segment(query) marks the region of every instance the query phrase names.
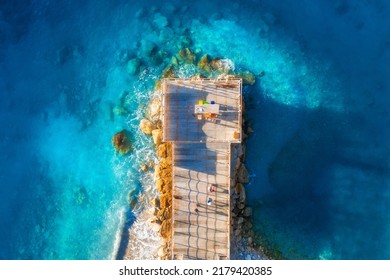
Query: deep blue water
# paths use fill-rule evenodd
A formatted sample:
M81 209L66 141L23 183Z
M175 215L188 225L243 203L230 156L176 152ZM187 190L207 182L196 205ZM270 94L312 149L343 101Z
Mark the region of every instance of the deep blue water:
M158 75L180 48L189 47L199 55L204 53L231 59L235 64L236 72L246 69L256 74L265 73L253 87L244 88L249 122L254 129L248 140L247 166L251 174L251 181L247 188L254 213L255 230L286 258L365 259L389 259L390 184L389 109L390 22L388 17L390 6L386 1L350 1L346 0L316 1L242 1L170 2L150 1L2 1L0 7L0 259L107 259L116 257L119 235L130 225L137 240L146 240L143 244L158 242L144 226L147 215L144 211L153 192L150 172L145 174L139 172L139 164L154 158L151 140L139 132L138 126ZM131 131L135 139L135 150L129 157L116 155L111 145L111 135L124 128ZM127 60L136 57L141 59L141 72L135 76L126 71ZM141 198L133 213L128 212L128 193ZM151 258L153 247L135 257ZM122 115L114 113L119 104L128 111ZM192 75L193 68L182 68L182 76Z

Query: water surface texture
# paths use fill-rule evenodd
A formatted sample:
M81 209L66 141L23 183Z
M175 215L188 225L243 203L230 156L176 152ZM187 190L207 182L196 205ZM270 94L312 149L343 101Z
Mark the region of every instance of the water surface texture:
M135 259L153 259L160 242L159 235L148 226L150 200L156 195L151 172L139 172L140 164L155 158L151 139L140 132L138 125L153 94L153 87L161 72L181 48L188 47L196 53L231 59L235 65L235 72L246 69L257 75L256 85L244 88L247 118L254 131L248 138L246 163L252 177L247 189L250 204L254 209L253 224L262 245L289 259L390 259L390 253L390 113L389 77L390 53L390 4L386 1L310 0L298 1L195 1L35 1L5 0L0 2L0 259L112 259L122 256L123 247L129 242ZM134 151L128 156L117 155L111 144L111 136L122 129L128 129L134 137ZM181 68L180 77L187 77L196 72L193 66ZM136 58L140 59L135 65L127 63Z

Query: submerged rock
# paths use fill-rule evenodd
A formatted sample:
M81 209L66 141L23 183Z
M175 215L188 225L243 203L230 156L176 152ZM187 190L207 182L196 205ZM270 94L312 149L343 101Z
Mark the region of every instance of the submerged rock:
M249 183L249 174L244 164L241 164L240 168L239 168L237 173L238 181L241 183Z
M85 187L79 187L74 190L74 194L76 202L79 205L84 205L88 203L88 193Z
M132 146L130 134L127 130L122 130L114 135L112 139L113 146L115 147L116 151L123 155L130 153L132 150Z
M174 66L178 66L179 65L178 58L177 60L176 56L172 56L171 60L171 64Z
M114 115L120 116L124 116L129 114L129 111L125 108L119 105L118 105L114 107L112 111L113 111Z
M254 85L256 81L255 75L248 71L244 71L246 72L242 72L238 74L238 77L242 78L244 86L245 84L248 85Z
M168 25L168 21L167 18L160 13L156 13L154 16L153 22L156 26L158 29L162 29Z
M215 58L210 63L213 69L222 74L228 74L233 72L235 68L235 66L232 60L228 59L225 59Z
M173 65L169 65L169 66L165 68L162 74L162 77L165 78L174 78L175 76L174 69Z
M202 73L210 75L212 71L210 64L208 55L206 53L200 60L198 63L198 70Z
M246 207L245 209L244 207L243 216L246 217L250 217L252 214L252 208L248 207Z
M238 196L239 194L239 200L240 204L241 204L245 203L246 199L246 191L244 187L241 183L237 183L235 186L235 192Z
M157 53L157 47L153 42L146 40L142 40L141 43L141 52L143 56L147 57L152 56L156 51Z
M126 69L127 71L130 75L134 75L138 73L141 65L141 60L137 58L132 58L134 59L130 59L127 63Z
M152 135L152 132L154 129L155 128L153 122L150 122L152 121L146 119L142 119L139 126L142 132L149 135Z
M154 90L156 92L160 92L162 88L162 84L161 80L157 80L155 81Z
M188 48L184 48L180 50L176 57L181 64L185 63L190 64L194 64L196 57L194 53Z

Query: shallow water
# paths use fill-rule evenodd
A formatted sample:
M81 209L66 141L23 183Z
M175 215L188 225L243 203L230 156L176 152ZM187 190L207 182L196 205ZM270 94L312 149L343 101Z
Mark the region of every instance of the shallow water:
M138 124L153 93L154 82L180 48L188 46L199 56L203 54L228 58L235 62L235 72L246 69L256 74L265 73L263 77L258 76L255 86L244 88L249 123L254 129L248 140L247 166L252 176L248 188L250 204L254 209L254 226L267 246L279 251L285 258L385 259L390 257L389 238L389 137L388 84L390 51L388 44L389 22L386 17L390 8L386 1L355 3L351 1L285 1L281 4L267 1L239 1L227 6L225 1L187 3L172 1L161 6L161 2L87 1L80 4L76 1L3 1L0 5L0 198L0 259L111 259L123 254L123 241L130 240L134 258L154 258L160 241L154 230L144 226L151 215L147 210L156 192L153 188L152 172L140 173L139 164L155 159L151 139L139 133ZM111 144L111 136L125 127L134 135L135 149L130 156L117 155ZM138 75L127 73L127 60L139 56L142 65ZM195 72L195 68L183 67L180 76L189 76ZM119 104L127 110L122 116L112 112ZM129 211L129 200L139 199L134 209Z

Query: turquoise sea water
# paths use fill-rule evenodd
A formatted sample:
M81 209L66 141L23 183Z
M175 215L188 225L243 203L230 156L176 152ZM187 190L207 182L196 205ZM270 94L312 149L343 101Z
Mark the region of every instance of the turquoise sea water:
M153 95L154 82L173 56L183 47L188 47L198 55L207 53L213 57L230 58L235 64L235 72L245 69L257 74L266 73L253 86L244 88L247 116L254 133L248 138L246 159L252 182L247 187L249 203L254 209L254 228L265 244L279 251L285 258L336 259L390 259L389 235L390 157L388 124L389 116L389 21L386 16L390 8L386 1L291 1L244 1L230 2L222 1L172 2L146 1L1 1L0 9L0 259L109 259L123 256L123 245L129 240L133 258L153 258L160 241L156 232L148 226L150 200L155 194L151 172L141 173L138 168L141 164L155 159L151 139L139 132L138 125L144 115L147 102ZM127 128L135 138L135 148L130 156L117 155L111 144L112 134ZM136 57L140 59L140 66L134 75L126 63ZM181 67L180 76L189 76L195 72L194 66ZM138 201L131 212L128 205L135 197ZM126 112L118 114L118 106L125 108Z

